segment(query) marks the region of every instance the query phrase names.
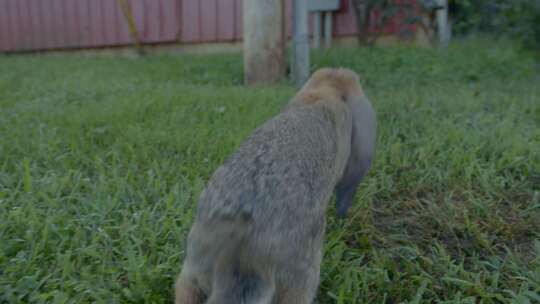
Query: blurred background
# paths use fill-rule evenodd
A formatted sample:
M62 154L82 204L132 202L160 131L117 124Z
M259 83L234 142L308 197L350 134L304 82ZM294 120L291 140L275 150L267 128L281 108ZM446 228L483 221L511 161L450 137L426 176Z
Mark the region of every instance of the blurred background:
M98 48L112 48L135 44L175 46L180 49L198 45L217 51L232 47L243 37L243 2L238 0L30 0L0 0L0 51L5 53ZM444 39L457 38L478 33L487 33L499 36L506 35L527 48L538 49L540 42L540 1L514 0L444 0L309 0L307 5L310 12L309 27L312 39L325 34L327 22L331 37L337 38L338 43L354 37L361 44L366 44L402 41L412 41L425 46L433 45L437 31L445 31ZM287 38L292 35L293 21L292 17L293 1L285 0L284 5L284 17L277 20L282 22ZM320 31L320 16L324 16L325 29ZM444 20L436 20L445 15Z

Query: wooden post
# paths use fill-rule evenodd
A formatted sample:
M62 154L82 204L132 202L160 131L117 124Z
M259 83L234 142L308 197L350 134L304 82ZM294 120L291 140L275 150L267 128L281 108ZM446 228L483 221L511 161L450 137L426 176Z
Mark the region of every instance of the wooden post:
M318 11L314 13L314 23L313 42L313 46L314 48L319 49L321 45L321 31L322 21L321 23L322 16L322 12Z
M293 42L292 75L292 80L297 87L301 87L306 82L309 77L310 69L310 63L308 21L308 17L307 0L293 0ZM243 1L247 3L251 1Z
M283 0L243 0L244 42L244 79L246 85L269 84L274 84L279 82L283 77L285 70L283 23Z
M449 42L450 35L448 25L448 0L438 0L438 4L441 8L437 10L436 15L437 26L438 28L439 45L444 48L448 46Z

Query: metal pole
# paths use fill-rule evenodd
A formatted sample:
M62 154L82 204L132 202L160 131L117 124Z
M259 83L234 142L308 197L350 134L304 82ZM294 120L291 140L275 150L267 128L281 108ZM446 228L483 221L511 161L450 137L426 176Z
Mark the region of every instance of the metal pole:
M318 11L314 13L314 23L313 42L313 47L317 49L321 48L321 26L322 12Z
M448 1L446 0L439 0L438 3L442 8L437 10L436 15L436 16L440 46L444 48L448 46L449 40L448 17Z
M324 18L324 22L325 48L329 48L331 47L332 37L332 12L328 11L329 12L325 12Z
M308 19L307 0L294 0L293 13L293 37L292 80L297 87L301 87L306 82L309 77L310 62L308 23Z

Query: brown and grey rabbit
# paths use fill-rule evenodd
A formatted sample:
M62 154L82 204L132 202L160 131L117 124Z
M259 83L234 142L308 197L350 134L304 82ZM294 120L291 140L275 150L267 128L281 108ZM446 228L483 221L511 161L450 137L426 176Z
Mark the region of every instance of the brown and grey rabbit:
M335 189L337 214L343 218L351 204L358 185L371 166L375 148L376 118L370 102L361 89L357 74L351 70L326 68L316 71L305 85L290 101L282 112L259 127L213 175L199 198L195 221L188 236L186 258L176 284L176 304L233 304L264 303L307 304L313 302L318 286L325 225L325 213L332 194Z

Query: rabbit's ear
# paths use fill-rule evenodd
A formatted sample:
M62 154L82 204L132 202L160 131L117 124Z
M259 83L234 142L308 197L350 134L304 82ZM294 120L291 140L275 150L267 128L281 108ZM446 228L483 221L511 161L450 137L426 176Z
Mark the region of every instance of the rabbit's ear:
M352 115L351 151L343 175L335 188L336 196L336 207L338 217L342 218L346 216L348 210L352 203L357 187L370 168L373 160L375 150L376 130L376 115L369 100L362 93L362 96L351 97L347 102Z

